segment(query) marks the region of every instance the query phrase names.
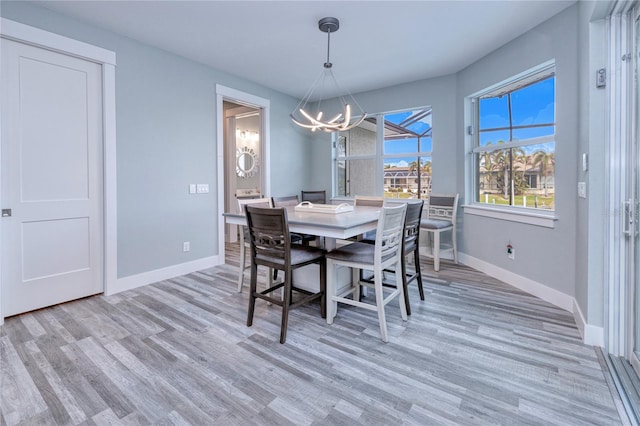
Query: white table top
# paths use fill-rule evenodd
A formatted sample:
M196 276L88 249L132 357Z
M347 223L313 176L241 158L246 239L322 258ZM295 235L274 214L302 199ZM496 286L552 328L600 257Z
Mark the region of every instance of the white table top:
M353 211L344 213L334 214L303 212L295 211L294 206L286 208L290 232L302 233L330 238L345 239L376 229L380 208L374 207L365 207L361 206L355 207ZM246 225L246 217L238 213L223 213L226 223L237 225Z

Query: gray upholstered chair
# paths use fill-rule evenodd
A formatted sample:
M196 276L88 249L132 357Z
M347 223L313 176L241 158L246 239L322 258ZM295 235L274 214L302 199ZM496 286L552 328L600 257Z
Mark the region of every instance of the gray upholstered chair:
M337 311L337 302L377 311L381 337L382 341L387 342L388 338L385 310L385 305L398 296L402 320L407 320L406 308L401 274L396 274L396 285L386 297L383 291L390 290L382 285L383 270L389 268L400 271L402 267L401 263L401 249L403 242L403 234L406 205L402 204L392 207L382 207L378 221L375 244L356 242L342 247L327 253L327 323L332 324ZM359 280L359 271L363 269L373 271L376 305L359 301L360 285L370 284ZM352 285L346 290L337 295L336 272L336 267L341 265L352 268Z
M320 299L320 308L322 317L326 318L326 264L325 253L323 249L291 243L288 227L286 208L261 208L248 205L246 211L251 247L251 272L249 306L247 320L247 326L252 326L256 299L261 299L282 307L280 342L285 344L288 321L289 310L316 299ZM320 264L320 290L315 293L295 286L293 282L293 270L312 264ZM257 292L257 281L258 265L278 270L284 271L284 281L271 286L262 292ZM283 293L280 299L269 294L283 287ZM300 299L294 302L293 297L294 291L305 295Z
M431 255L434 259L434 270L439 272L440 264L440 248L441 234L447 231L451 231L453 254L454 263L458 264L456 233L456 218L459 195L441 195L431 194L429 198L429 203L427 209L427 217L421 221L420 228L431 236L433 234L432 253Z

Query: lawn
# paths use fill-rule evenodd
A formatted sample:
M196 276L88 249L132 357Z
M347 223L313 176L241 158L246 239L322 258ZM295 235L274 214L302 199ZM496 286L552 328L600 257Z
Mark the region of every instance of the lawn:
M537 199L537 208L548 209L553 209L555 197L552 195L548 197L531 195L527 195L526 198L526 207L536 208L536 197ZM484 195L481 195L479 202L490 204L506 205L510 204L508 198L505 198L500 195L492 194L488 194ZM524 203L525 196L521 195L516 195L514 201L514 206L525 206Z

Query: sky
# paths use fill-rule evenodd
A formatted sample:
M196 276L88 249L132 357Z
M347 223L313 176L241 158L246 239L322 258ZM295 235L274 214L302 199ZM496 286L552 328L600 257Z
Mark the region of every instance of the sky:
M522 140L542 136L553 135L555 131L555 77L553 76L545 80L522 88L511 93L511 100L512 122L513 126L539 125L548 124L547 126L513 130L513 140ZM509 126L509 96L480 99L480 146L501 141L507 142L511 139L509 130L490 130ZM417 158L416 154L404 156L399 155L419 152L430 153L433 148L431 137L424 137L419 140L422 147L418 148L418 138L384 141L384 154L395 156L384 160L384 164L399 167L406 167ZM399 112L385 115L383 119L398 125L410 116L427 108ZM433 115L437 115L437 110L407 128L421 134L431 128ZM555 142L535 145L522 148L528 155L540 150L553 151L555 147ZM431 161L431 157L421 157L421 161Z

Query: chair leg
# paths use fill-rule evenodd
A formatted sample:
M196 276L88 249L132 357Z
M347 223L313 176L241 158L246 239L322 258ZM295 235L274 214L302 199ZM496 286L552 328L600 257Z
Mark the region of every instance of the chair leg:
M440 232L436 231L432 234L434 234L434 270L439 272L440 264Z
M416 250L414 252L414 257L415 269L417 277L417 283L419 291L420 299L424 301L425 299L423 287L421 271L420 267L419 252L418 248L416 246Z
M355 268L352 268L352 284L354 288L353 296L352 297L354 301L361 301L362 293L362 287L360 284L360 280L363 279L364 270Z
M247 326L252 326L253 316L254 316L255 304L256 299L255 294L257 291L257 265L252 263L251 267L250 290L249 303L247 321Z
M285 343L288 323L289 308L291 303L291 284L292 274L290 270L284 272L285 277L284 278L285 282L283 288L284 289L283 294L282 317L281 324L280 341L281 345Z
M407 273L406 270L406 256L402 256L401 263L401 268L402 292L406 308L406 314L411 316L411 310L408 295ZM397 271L396 273L396 279L398 276Z
M335 284L336 280L336 267L333 261L327 258L326 265L326 293L325 297L326 303L326 320L327 324L332 324L334 318L336 314L337 306L337 302L333 300L333 296L335 296L336 292Z
M454 260L455 264L458 264L457 245L456 237L455 233L455 229L453 229L452 232L452 238L453 252Z
M398 292L399 304L401 315L403 321L407 321L407 313L408 301L405 297L406 283L406 274L401 277L396 273L396 287ZM404 259L399 259L396 265L395 270L403 269Z
M244 232L241 231L240 236L240 264L239 268L238 287L237 291L242 292L243 283L245 267L246 257L246 249L244 241Z
M320 263L320 286L321 296L320 303L321 313L321 317L325 319L327 318L326 299L327 292L326 291L326 271L327 273L326 259L322 259Z
M376 273L374 277L374 282L377 308L381 338L384 343L388 342L388 338L386 320L385 313L384 296L382 282L382 273ZM403 312L405 312L405 316L407 315L403 308ZM399 281L397 278L397 284Z

